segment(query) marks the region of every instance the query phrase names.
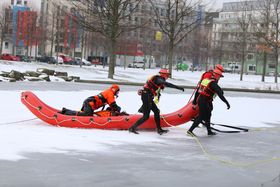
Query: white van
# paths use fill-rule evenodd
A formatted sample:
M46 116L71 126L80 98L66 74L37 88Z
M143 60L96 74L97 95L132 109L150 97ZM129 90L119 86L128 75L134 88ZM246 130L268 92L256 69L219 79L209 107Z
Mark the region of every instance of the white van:
M144 68L145 64L143 61L137 61L139 62L134 61L134 62L129 64L128 67L135 68Z
M82 65L85 65L90 66L91 64L92 63L83 58L82 59L79 57L75 57L75 60L79 63L82 62ZM80 64L77 64L77 66L78 65Z
M63 58L59 56L54 56L51 58L53 58L55 62L59 64L63 64Z

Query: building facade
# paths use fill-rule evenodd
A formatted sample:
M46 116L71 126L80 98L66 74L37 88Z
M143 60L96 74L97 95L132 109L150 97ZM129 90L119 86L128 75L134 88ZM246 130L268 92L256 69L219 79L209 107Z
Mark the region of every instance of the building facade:
M0 6L2 11L2 17L4 25L1 33L2 43L2 53L5 53L17 55L22 55L35 56L37 52L37 45L38 47L37 38L39 30L37 23L38 16L38 12L30 6L32 1L24 0L12 0L8 1L6 0L2 0Z
M224 3L222 10L219 14L219 18L214 19L213 33L212 36L213 46L213 50L215 54L213 60L223 65L233 72L241 72L242 60L244 60L244 67L243 72L247 74L261 74L264 68L263 57L263 52L258 50L258 46L260 43L260 39L257 35L261 33L257 27L263 26L265 23L261 21L265 6L265 0L256 0L252 1L248 1L232 2ZM273 54L268 54L268 61L266 65L266 74L273 74L275 71L275 59L273 58ZM270 26L269 30L270 32L272 28Z

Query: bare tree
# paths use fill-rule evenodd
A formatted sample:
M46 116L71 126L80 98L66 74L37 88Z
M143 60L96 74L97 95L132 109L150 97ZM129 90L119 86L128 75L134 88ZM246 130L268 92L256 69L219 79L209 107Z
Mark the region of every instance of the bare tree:
M116 55L115 53L117 45L117 40L122 33L136 28L136 26L131 24L128 19L130 15L131 17L142 0L108 0L104 1L100 0L79 0L72 2L74 6L81 15L79 22L83 25L84 28L90 31L97 32L104 36L107 40L109 44L109 54L110 58L109 67L108 78L113 79L114 71L115 71Z
M269 31L269 37L267 41L272 48L273 50L275 61L275 81L273 82L277 83L278 81L278 64L279 56L280 38L280 16L280 0L275 0L273 1L272 2L272 6L271 17L272 15L271 22L271 27L272 27Z
M26 57L30 56L29 57L29 59L32 55L32 48L35 44L36 45L37 37L36 28L37 30L37 13L33 11L29 11L25 13L27 13L27 16L25 16L26 22L26 28L27 32L26 36L24 36L23 40L25 41L26 49ZM36 47L38 46L34 46Z
M39 48L41 55L53 56L54 54L54 50L56 34L58 32L57 29L56 23L58 23L57 19L58 21L58 18L59 20L57 8L61 6L55 2L51 1L47 4L46 10L40 10L42 11L40 15L40 28L39 26L40 32L41 34L38 36ZM50 50L47 54L46 46L50 45Z
M95 64L96 66L96 63L100 63L99 60L101 60L103 67L104 69L106 64L105 58L106 59L107 57L107 53L106 44L107 44L106 40L103 35L102 35L99 33L91 31L89 31L89 40L87 41L88 51L89 56L95 56ZM101 52L101 51L103 51L102 55ZM102 56L102 59L99 58Z
M265 82L266 69L267 63L268 55L272 53L272 50L267 41L270 28L269 28L271 16L271 4L273 0L263 0L259 5L257 13L253 18L253 24L251 25L254 25L253 30L254 30L253 34L258 43L256 46L258 52L259 50L263 55L263 62L262 77L260 81Z
M6 25L5 20L5 10L1 10L0 13L0 54L2 54L3 43L4 39L5 25Z
M5 33L7 26L8 22L6 18L7 8L8 6L6 5L2 5L4 6L0 7L0 56L2 53L3 49L3 45Z
M219 30L220 36L219 34L219 38L215 38L216 40L215 42L214 40L214 45L212 49L212 54L214 61L216 61L219 63L217 64L222 64L223 58L223 54L227 53L226 52L224 46L225 48L225 39L226 35L227 35L223 29L223 27Z
M195 2L191 0L166 0L162 6L158 1L150 0L155 13L156 20L162 32L167 36L169 41L168 50L168 62L169 70L172 76L173 55L174 51L174 47L182 41L198 24L201 20L197 18L197 8L200 3L199 1Z
M257 33L260 41L260 45L258 47L264 52L265 58L265 62L264 66L266 66L267 57L269 53L273 53L273 59L275 62L275 78L274 82L277 83L278 81L278 62L279 58L280 36L280 24L279 26L280 18L280 0L264 0L263 4L263 8L261 12L260 17L259 19L263 21L263 23L260 23L259 32ZM264 75L267 69L263 69L263 77Z
M199 29L192 32L190 46L190 50L192 61L192 73L195 69L195 66L199 64L200 58L202 51L200 51L202 44L202 42L201 33Z
M210 29L213 29L203 25L200 26L191 33L189 40L190 40L188 44L190 47L188 53L190 53L192 61L192 70L193 72L196 65L197 65L202 68L203 67L206 69L204 70L208 70L209 66L209 58L212 53L211 52L211 34Z
M250 29L250 25L252 22L252 16L251 11L252 13L252 8L248 2L247 1L243 1L242 4L241 8L242 10L240 14L237 19L237 23L236 38L237 43L236 43L235 47L240 54L241 65L240 80L241 81L243 80L243 76L245 63L247 55L248 44L251 40L252 42L251 36L252 36L249 29Z

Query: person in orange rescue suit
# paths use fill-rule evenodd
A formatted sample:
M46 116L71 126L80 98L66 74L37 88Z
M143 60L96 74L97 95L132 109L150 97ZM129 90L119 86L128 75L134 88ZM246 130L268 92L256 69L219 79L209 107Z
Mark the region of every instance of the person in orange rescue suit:
M211 119L211 113L213 109L212 100L213 102L213 97L217 94L222 101L227 105L227 109L230 109L230 105L229 103L224 96L223 91L218 84L220 77L223 77L222 73L223 72L218 69L214 69L213 72L213 77L211 78L206 78L202 80L196 92L195 97L192 103L194 105L198 104L199 108L199 112L198 116L194 121L192 125L188 131L187 132L188 135L194 136L193 131L203 120L205 125L207 129L208 135L215 135L215 133L211 131L210 123Z
M144 123L145 121L149 119L151 109L153 111L154 115L154 119L156 123L157 131L160 135L168 132L168 130L164 130L161 128L160 121L160 111L154 101L154 97L157 96L157 91L160 89L164 89L164 87L168 87L178 89L184 92L184 88L174 85L166 81L169 78L170 74L168 70L166 69L162 69L159 71L159 75L155 75L148 79L142 90L139 91L138 94L141 95L142 105L140 109L143 114L143 117L141 118L133 125L128 129L130 133L131 132L136 134L140 134L136 131L137 127Z
M83 105L81 109L81 111L75 111L64 108L62 109L61 113L67 115L87 116L91 116L94 114L94 110L96 110L106 105L107 104L109 105L111 110L114 111L120 112L121 111L121 107L118 106L115 100L115 97L118 97L118 94L120 90L119 86L117 84L113 84L111 87L95 96L91 96L84 100Z

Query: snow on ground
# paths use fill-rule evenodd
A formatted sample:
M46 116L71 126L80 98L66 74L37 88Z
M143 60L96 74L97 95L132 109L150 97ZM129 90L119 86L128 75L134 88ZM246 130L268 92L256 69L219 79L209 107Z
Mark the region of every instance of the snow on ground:
M20 94L22 90L15 91L0 91L0 101L1 105L0 110L1 115L0 120L0 159L9 160L17 160L25 158L25 153L57 153L74 154L93 151L110 151L110 145L129 144L144 144L156 142L168 142L168 137L174 137L174 136L190 138L185 135L186 130L191 123L185 124L177 128L172 128L168 134L161 136L154 132L142 132L139 136L123 131L87 129L80 129L60 128L47 125L39 119L34 119L35 117L20 101ZM236 97L227 97L231 105L231 110L226 110L225 104L217 98L214 104L214 108L212 120L213 122L237 126L246 126L250 128L261 127L267 127L269 123L279 123L278 110L280 102L276 99ZM43 64L12 62L0 62L0 71L18 70L22 72L26 70L35 70L40 67L44 67L61 71L67 71L70 75L79 76L83 79L88 79L107 80L107 69L100 67L84 67L60 66ZM53 91L36 91L35 94L46 103L55 108L67 107L73 109L79 109L83 100L90 95L99 93L102 90L82 90L73 92ZM260 76L244 76L244 82L238 82L238 75L226 74L224 79L220 83L224 86L254 88L258 87L267 88L267 86L278 87L272 81L272 77L266 78L271 83L259 83ZM184 106L191 95L180 92L177 94L171 94L163 93L161 99L160 108L162 113L167 113L175 111ZM117 68L115 78L118 80L144 82L148 76L156 73L158 69L145 70L137 69L129 69ZM137 112L141 102L136 92L121 92L120 96L117 101L120 106L129 113L133 114ZM174 72L174 80L171 81L183 85L195 85L202 72ZM198 134L203 136L206 135L205 129L197 129ZM19 123L12 123L28 119L32 120Z
M190 123L185 124L177 128L171 128L171 131L166 135L160 136L154 132L142 132L139 136L123 131L87 129L79 129L61 128L50 126L38 119L33 120L20 123L9 124L9 123L23 120L33 119L35 117L25 106L20 103L20 95L21 91L0 91L0 102L2 106L0 109L1 116L0 131L0 159L11 160L23 159L25 153L35 152L44 153L61 153L70 154L74 152L109 151L110 145L123 144L144 144L164 141L168 141L168 137L180 136L179 137L185 136L186 129L192 124ZM272 99L241 98L231 97L227 98L233 107L227 111L225 104L217 99L213 113L213 121L217 123L221 123L238 126L259 127L268 126L263 123L275 123L279 121L278 112L279 101ZM99 89L93 92L89 91L70 92L56 91L37 91L35 92L43 101L56 108L61 108L64 106L74 109L79 109L81 105L82 100L93 93L99 93ZM186 94L163 94L160 106L162 113L169 113L177 110L185 104L184 102L173 102L176 101L187 101L190 95ZM140 105L139 97L133 92L122 92L117 102L129 113L135 113ZM197 133L202 136L206 135L206 129L198 129ZM248 110L254 117L248 118L247 114ZM261 105L263 110L259 110Z
M78 76L82 79L89 80L102 80L104 81L112 79L108 79L108 67L103 68L102 66L83 66L81 69L79 66L63 65L58 65L50 64L35 62L30 63L22 62L0 61L0 71L8 71L15 70L23 72L28 70L29 71L36 71L37 68L47 68L52 69L58 71L67 71L69 76ZM261 82L261 75L243 75L243 81L240 81L240 74L234 74L224 73L225 77L220 82L221 87L234 88L263 89L276 90L280 90L280 83L276 84L274 82L274 77L270 76L266 76L265 82ZM146 70L130 68L116 67L114 78L117 81L141 82L141 83L145 82L148 77L157 73L158 73L159 69L146 69ZM181 85L191 86L195 86L200 78L200 77L203 72L179 71L173 70L173 78L170 82ZM63 80L56 79L55 81L61 81ZM278 83L280 80L278 77Z

